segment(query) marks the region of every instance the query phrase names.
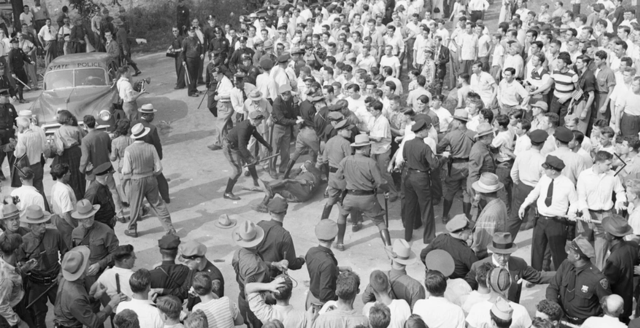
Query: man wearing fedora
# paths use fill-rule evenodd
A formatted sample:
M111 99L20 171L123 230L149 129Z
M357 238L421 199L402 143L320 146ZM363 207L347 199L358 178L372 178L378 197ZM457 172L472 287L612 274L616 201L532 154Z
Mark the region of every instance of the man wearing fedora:
M96 178L90 183L85 192L84 198L92 204L101 206L95 216L96 221L103 223L110 227L113 230L117 220L121 222L125 221L124 216L118 218L116 215L115 205L113 199L112 193L107 185L108 176L109 172L113 172L113 169L110 161L93 168L92 173Z
M344 158L339 164L338 171L336 172L337 178L346 180L346 195L343 200L342 204L344 211L339 214L338 221L339 230L336 244L336 248L341 251L345 250L344 243L344 237L346 230L346 221L347 213L351 214L352 218L360 213L365 217L371 219L378 228L384 247L391 248L391 241L388 228L383 218L384 212L377 198L376 193L378 189L387 190L386 183L394 183L391 181L386 181L382 178L379 167L374 160L369 157L371 149L371 142L367 134L358 134L351 146L355 150L355 154Z
M188 288L182 288L189 274L189 268L182 264L177 264L176 260L178 253L178 248L180 244L180 238L172 233L161 237L158 241L159 250L162 260L161 264L150 270L150 285L153 290L158 292L159 295L172 295L178 297L182 303L187 297Z
M439 249L446 251L452 256L455 266L453 273L449 277L450 279L465 278L470 270L473 264L478 261L477 256L469 246L468 242L473 233L473 223L468 220L464 214L458 214L448 221L445 227L448 233L443 233L439 235L426 247L420 252L420 258L426 266L426 257L431 251Z
M411 241L416 220L420 220L421 224L424 225L423 240L425 244L431 243L435 236L435 219L433 207L433 202L431 190L431 172L439 167L439 161L434 155L432 149L423 140L428 137L431 126L431 119L427 116L422 120L417 120L410 129L415 133L415 138L407 142L403 148L403 158L405 159L407 171L404 177L403 183L404 199L404 208L402 212L403 223L405 232L404 237L406 241ZM386 181L389 186L394 183L392 178L391 181ZM391 178L389 174L387 178Z
M567 256L565 249L567 237L567 229L571 223L567 221L566 216L570 213L574 212L577 205L578 197L574 185L569 178L561 174L565 167L564 162L556 156L548 155L542 166L544 174L519 208L518 213L521 220L525 216L527 207L535 202L537 210L536 220L532 237L531 260L531 266L537 270L541 270L543 266L543 259L548 245L553 258L554 267L558 268Z
M111 143L111 139L108 133L103 130L98 130L96 124L96 120L94 116L90 115L84 115L84 124L88 132L82 139L81 146L82 154L79 168L80 172L90 176L95 175L92 169L106 163L110 163ZM116 187L115 181L113 177L113 169L109 172L106 172L106 184L110 191L113 199L113 203L116 212L119 218L124 218L122 201Z
M131 126L134 126L139 123L145 127L150 129L150 132L141 139L146 142L153 145L161 161L163 158L163 153L162 144L159 136L157 127L152 124L157 110L155 110L153 104L143 104L139 111L140 117L138 120L131 122ZM161 196L165 203L169 204L170 202L168 181L167 180L161 171L156 177L158 184L158 189Z
M393 246L391 252L391 270L386 272L389 282L389 294L391 298L406 301L410 308L413 308L417 301L425 298L425 290L421 283L407 274L406 270L406 266L415 263L417 259L416 254L412 251L408 242L403 239L394 239ZM362 296L363 304L382 300L378 299L379 291L371 281L364 291Z
M280 197L277 197L268 203L267 207L271 220L262 220L256 224L264 230L264 239L256 248L257 252L265 262L269 263L274 262L279 262L284 260L288 263L287 268L291 270L299 270L305 262L304 257L296 257L295 247L290 233L283 226L283 221L288 209L288 204L286 200ZM279 274L279 270L271 266L270 276L275 277Z
M2 206L2 216L0 219L0 229L5 232L17 233L23 236L30 232L27 228L20 226L20 219L21 213L17 206L13 203L9 203Z
M57 327L68 328L83 326L92 327L97 327L101 325L108 319L120 302L126 300L128 297L121 293L111 296L108 304L100 311L94 311L92 300L100 299L107 289L97 284L93 285L88 289L85 281L88 273L89 259L91 251L88 246L77 246L66 253L61 263L62 273L62 278L59 283L59 292L55 302L54 313L54 321Z
M624 310L619 317L623 323L628 324L633 310L634 278L634 267L640 263L639 250L638 244L634 241L626 241L623 237L633 234L633 229L622 216L616 215L605 217L602 223L606 240L608 241L610 254L607 259L604 266L603 273L606 277L613 293L621 296L624 301Z
M546 299L558 303L563 309L568 322L575 325L580 325L589 317L602 315L602 309L599 304L602 297L612 294L607 278L590 260L596 256L594 248L584 236L578 236L566 245L567 259L558 267L555 275L546 290Z
M508 215L506 205L498 196L497 192L505 186L500 182L498 176L493 173L486 172L481 174L480 179L471 185L480 204L485 204L476 220L472 244L471 247L479 258L483 258L487 256L487 246L491 241L492 236L494 232L502 232L507 231L507 227Z
M233 254L232 265L236 274L236 280L239 286L238 303L239 308L247 326L260 328L263 324L252 312L247 301L244 289L245 285L250 282L259 282L266 283L271 281L271 271L272 267L281 271L286 271L289 262L285 259L279 262L268 263L263 260L257 248L262 242L265 236L265 232L263 228L247 220L233 230L232 234L235 244L241 247Z
M246 75L244 72L239 70L234 75L233 83L234 85L230 93L230 97L231 103L234 113L232 116L232 122L235 124L244 120L247 113L246 109L244 105L247 99L247 95L257 88L254 85L245 81Z
M89 259L89 266L85 280L88 288L90 287L113 260L113 255L119 244L118 239L114 231L105 224L95 221L95 215L101 206L93 204L86 199L82 199L77 203L75 211L71 213L72 218L78 221L78 226L72 232L73 245L76 246L84 245L90 248L91 252Z
M249 114L249 119L243 121L239 123L229 131L229 133L223 141L223 154L232 167L232 174L228 179L223 198L233 200L238 200L241 198L233 194L233 188L241 175L243 168L243 164L246 164L253 180L253 191L260 191L258 180L258 176L255 167L255 157L253 157L247 147L251 137L255 138L259 142L271 151L271 147L264 139L257 130L257 126L261 123L264 118L264 114L260 111L254 111Z
M511 285L506 296L511 302L519 302L523 283L519 283L520 279L536 284L545 284L550 282L554 278L554 273L542 273L528 265L524 259L512 255L518 248L509 232L496 232L493 236L492 242L489 246L492 255L485 258L474 263L471 268L465 279L473 289L477 289L476 272L477 268L484 263L491 263L496 267L507 269L510 273L511 279Z
M279 87L279 96L274 100L272 118L273 124L271 136L271 145L275 154L280 154L281 162L278 171L283 174L286 170L290 160L289 150L291 135L295 125L303 122L303 120L299 115L298 105L294 101L292 94L292 90L289 84L284 84ZM270 166L269 173L272 179L277 179L278 173L276 170L278 155L270 160Z
M258 111L262 112L265 117L264 121L256 127L258 131L268 143L268 134L269 128L266 123L269 119L271 115L272 109L270 102L265 99L264 94L256 88L249 93L247 94L247 98L244 102L244 107L246 111L246 118L248 118L251 112ZM268 157L268 150L266 147L259 145L255 138L251 138L248 144L248 148L254 154L260 158ZM268 166L268 162L262 164L266 171Z
M477 131L474 138L476 142L473 145L469 154L469 173L467 181L467 187L470 195L475 195L472 185L480 179L482 173L487 172L492 173L496 173L496 163L493 155L490 149L490 146L494 138L494 132L492 126L488 123L482 123L477 126Z
M339 165L344 158L351 155L352 151L349 140L351 137L351 131L346 120L342 120L331 127L338 133L326 142L322 156L321 163L327 163L329 168L327 191L326 192L328 196L322 212L321 219L329 218L333 205L338 204L341 212L340 196L346 187L344 180L338 178L336 174L338 170Z
M131 137L135 141L125 149L123 161L122 172L125 180L129 180L131 185L129 193L130 215L130 221L128 227L125 231L125 235L136 238L138 236L137 231L137 221L141 215L140 214L142 207L143 198L145 198L156 214L166 233L175 233L170 214L163 199L159 196L158 182L155 176L162 172L162 165L157 152L154 146L145 142L142 138L150 133L150 128L146 128L140 123L133 126Z
M531 148L520 153L516 158L510 173L511 178L514 184L513 191L513 210L509 218L508 229L514 238L516 237L524 220L527 220L529 209L525 205L525 212L521 218L518 214L519 210L522 206L526 198L535 187L546 172L542 165L545 161L545 157L540 152L543 145L548 136L547 132L542 130L536 130L529 133L529 137L531 141Z
M436 149L437 153L441 153L444 158L447 158L447 174L444 179L444 187L445 185L443 208L443 222L449 221L449 212L453 204L454 196L458 191L462 191L463 207L463 213L469 218L471 218L471 204L472 200L467 189L467 180L469 173L469 156L474 143L474 139L475 133L467 128L466 124L469 120L469 115L467 111L463 109L457 109L453 116L454 120L450 124L450 130L440 140ZM446 151L449 147L450 151Z
M201 301L199 297L191 294L189 291L192 285L196 273L203 272L210 276L213 287L213 292L220 297L224 297L224 288L225 284L224 277L219 269L210 261L206 257L207 247L202 243L194 241L189 241L180 245L178 250L181 260L189 269L187 277L181 287L183 295L188 297L187 308L190 312L194 305Z
M59 258L63 258L68 251L68 247L57 230L45 227L51 215L40 207L36 205L30 205L26 210L20 221L28 226L30 232L23 236L23 242L18 251L17 261L21 264L21 269L26 278L25 283L29 286L24 290L28 291L26 296L28 303L35 302L32 306L34 321L36 328L46 328L47 300L55 305L57 288L50 288L52 284L57 284L60 270Z

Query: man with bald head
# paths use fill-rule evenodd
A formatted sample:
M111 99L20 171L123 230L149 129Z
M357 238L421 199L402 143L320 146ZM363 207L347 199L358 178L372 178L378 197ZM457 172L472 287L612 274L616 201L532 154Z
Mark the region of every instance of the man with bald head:
M621 296L613 293L612 295L604 296L601 301L601 306L603 310L604 314L602 317L591 317L585 320L581 327L584 328L598 328L602 327L613 328L622 328L627 327L627 325L619 321L618 317L624 312L624 301Z

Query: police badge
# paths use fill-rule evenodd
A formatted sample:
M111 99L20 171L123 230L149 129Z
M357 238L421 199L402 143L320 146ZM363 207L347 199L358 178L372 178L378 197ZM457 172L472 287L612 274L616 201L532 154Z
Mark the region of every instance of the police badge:
M587 293L589 289L589 287L585 285L583 285L581 289L582 293Z

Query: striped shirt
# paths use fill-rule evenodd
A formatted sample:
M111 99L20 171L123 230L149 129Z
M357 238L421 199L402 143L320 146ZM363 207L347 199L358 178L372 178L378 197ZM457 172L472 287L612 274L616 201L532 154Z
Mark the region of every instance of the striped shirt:
M578 81L578 75L570 69L565 72L559 70L555 70L552 75L552 79L554 80L555 84L554 96L561 99L570 97L575 89L575 85Z
M213 299L207 302L197 304L193 307L193 311L202 310L206 316L210 328L234 328L234 318L237 318L241 314L236 304L232 302L228 297L225 296L218 299Z
M162 166L157 152L154 146L141 140L136 140L135 142L125 149L122 168L122 175L132 175L132 178L137 179L147 177L162 171Z

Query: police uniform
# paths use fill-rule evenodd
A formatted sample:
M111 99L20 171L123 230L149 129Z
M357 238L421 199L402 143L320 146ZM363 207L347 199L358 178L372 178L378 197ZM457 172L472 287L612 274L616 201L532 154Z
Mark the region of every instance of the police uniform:
M215 54L219 54L223 62L227 59L227 54L228 56L230 46L229 43L228 39L221 34L220 38L214 37L215 38L209 40L208 48L207 50Z
M448 217L455 194L460 190L462 191L463 201L463 212L469 217L471 206L471 199L467 190L467 180L469 173L469 155L474 143L473 138L475 133L465 128L461 129L455 129L450 131L442 137L436 148L437 153L441 153L448 149L451 154L447 161L448 174L444 178L445 189L444 193L443 216L445 221ZM456 110L454 118L460 121L464 126L468 120L468 113L464 110Z
M603 311L600 305L600 299L604 296L610 295L611 291L608 280L597 267L589 261L583 267L577 268L567 259L557 269L555 277L552 280L546 290L546 299L560 304L569 322L575 325L581 325L588 318L592 316L601 316ZM567 246L589 258L595 257L595 251L588 241L582 237L578 237Z
M379 168L374 160L364 154L356 152L356 154L347 157L342 160L339 165L336 174L339 179L344 179L346 183L346 195L342 203L344 211L354 214L361 213L366 217L372 220L379 230L384 245L391 247L390 235L383 218L384 212L377 198L376 193L377 189L381 188L385 188L388 182L383 180ZM336 247L341 250L344 249L343 242L344 235L346 228L346 213L340 213L338 220L339 232ZM365 147L370 147L371 143L368 136L364 134L356 135L355 142L350 145L358 148Z
M245 46L242 46L234 51L229 60L228 65L231 70L234 74L237 72L239 67L242 63L242 59L244 54L250 55L252 58L255 52L253 49L249 48ZM244 42L248 41L246 36L241 36L238 41L240 42L244 41Z
M201 271L198 267L196 270L189 270L185 283L183 284L186 294L191 287L196 273L203 272L209 276L212 282L212 291L219 297L224 297L224 288L225 284L224 277L219 269L205 257L207 249L206 246L201 243L194 241L190 241L179 246L179 251L181 260L199 258L207 262ZM187 308L190 312L194 305L200 303L200 298L189 293L188 296Z
M338 263L331 249L320 245L309 249L305 257L308 272L310 280L309 283L309 293L307 293L306 308L313 306L319 309L325 303L332 300L338 300L335 294L337 279L339 272ZM335 221L327 219L320 221L315 227L315 235L318 240L323 241L330 241L334 239L338 233L338 227Z
M459 214L446 223L446 228L449 233L445 233L439 235L426 247L421 251L420 256L421 261L426 265L425 261L427 254L433 250L439 249L444 250L452 256L454 263L454 271L448 278L450 279L465 278L474 263L478 261L477 256L469 246L466 241L453 237L450 233L457 232L467 229L471 230L473 228L471 224L464 214Z
M299 106L299 114L303 121L300 125L296 138L295 146L295 150L289 161L287 169L284 175L284 179L287 179L291 170L299 156L306 150L308 151L312 162L315 164L319 153L320 153L320 143L314 127L314 120L316 113L315 103L323 98L323 97L307 96L307 99L302 102Z
M190 287L186 284L190 271L188 267L184 265L175 263L175 261L168 260L164 260L161 264L150 271L150 287L161 289L160 295L172 295L178 297L182 303L188 297L188 291ZM158 245L161 250L173 250L177 251L180 244L180 239L177 235L169 234L164 236L158 241Z
M336 174L339 166L343 159L352 154L351 146L349 141L340 135L336 135L329 139L326 143L322 158L324 163L327 163L329 167L329 174L327 190L328 197L322 213L321 219L325 219L329 217L332 207L339 202L342 191L346 188L346 184L344 180L338 178ZM332 126L336 131L344 128L348 128L346 120L343 120Z
M16 84L16 86L18 93L18 99L22 102L24 101L23 94L24 84L28 83L28 76L24 67L25 66L24 62L31 64L32 62L30 58L26 55L22 49L18 48L12 48L7 55L8 59L8 65L11 70L10 74L14 74L16 79L19 80ZM15 38L11 40L12 44L16 43L16 45L19 41ZM18 82L21 81L22 83Z
M5 156L8 161L10 169L10 173L12 177L15 176L13 166L14 166L15 158L13 150L5 152L4 148L10 143L12 138L15 138L15 119L19 116L14 106L8 102L0 104L0 166L4 161ZM0 89L9 88L8 82L4 76L0 76ZM20 185L14 184L12 178L12 187L19 187ZM0 177L4 178L4 175L0 168ZM0 98L4 97L5 95L0 94ZM5 87L1 84L5 82Z
M203 55L203 47L200 41L197 36L191 37L189 36L183 40L182 45L183 50L182 51L184 58L184 63L186 63L189 78L188 83L188 96L196 96L198 91L197 89L198 77L198 73L201 61L200 56Z
M182 52L182 47L183 37L179 36L175 36L171 44L171 49L178 51L171 54L174 56L176 74L177 76L177 80L176 84L175 89L181 89L186 86L185 81L185 69L183 65L184 60Z

